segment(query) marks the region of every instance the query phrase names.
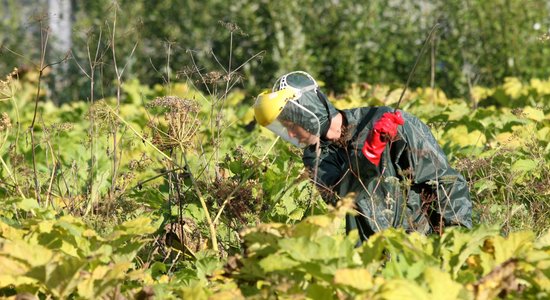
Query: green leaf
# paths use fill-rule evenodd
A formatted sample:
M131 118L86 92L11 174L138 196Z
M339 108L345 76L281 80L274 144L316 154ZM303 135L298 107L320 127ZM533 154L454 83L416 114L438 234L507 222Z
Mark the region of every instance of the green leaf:
M529 159L519 159L512 164L511 169L512 172L516 172L523 173L528 172L534 170L537 166L538 165L536 161Z
M443 269L451 272L452 278L456 278L458 273L468 258L469 257L480 252L480 248L488 237L499 233L497 228L479 227L472 231L468 232L463 232L456 228L452 228L446 229L444 235L441 237L440 248L441 255L443 259Z
M334 291L329 287L331 286L323 286L319 284L311 284L307 289L307 296L311 299L326 300L330 300L334 299L333 295Z
M195 263L196 268L197 272L197 277L205 279L206 277L210 275L216 270L221 268L222 266L218 256L214 252L210 251L202 251L195 254L197 259Z
M286 254L273 254L268 256L261 260L260 260L259 264L265 272L271 272L276 271L289 270L300 264L300 263L294 260Z
M83 275L84 278L78 283L77 288L78 294L88 299L96 299L100 298L107 293L114 290L117 286L123 282L126 274L131 265L131 264L127 262L125 263L113 264L109 266L105 266L101 265L95 268L89 273Z
M40 208L39 207L38 202L36 199L30 198L24 198L17 202L16 205L18 208L24 211L29 211Z
M80 280L80 272L88 263L87 259L82 259L69 256L64 256L62 260L53 268L47 267L48 273L45 282L45 286L56 296L60 298L65 298L73 292Z
M497 189L497 187L496 183L492 180L482 178L475 183L474 186L476 190L476 194L478 195L484 192L489 192L489 193Z

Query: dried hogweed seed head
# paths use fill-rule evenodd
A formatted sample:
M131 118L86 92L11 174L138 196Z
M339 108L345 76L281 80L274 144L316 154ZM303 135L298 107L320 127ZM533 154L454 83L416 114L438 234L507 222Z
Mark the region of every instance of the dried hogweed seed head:
M219 24L224 27L231 32L236 33L243 36L247 36L247 35L237 24L229 22L219 21Z
M200 124L198 118L199 106L195 101L174 96L166 96L164 97L158 97L149 104L148 107L158 107L166 110L163 116L167 127L166 131L162 130L162 124L153 122L150 126L153 130L153 143L164 150L179 146L187 146L189 142L194 136Z
M11 121L7 113L5 112L3 112L0 116L0 131L3 131L8 129L11 128Z
M146 106L151 107L159 107L167 109L172 112L175 111L182 112L180 111L194 112L198 112L199 108L198 104L194 101L189 99L185 99L175 96L166 96L162 97L158 97Z
M205 82L211 84L222 81L224 78L223 74L221 72L215 71L213 71L206 74L205 73L204 80Z
M183 69L177 72L176 77L177 79L184 78L191 78L193 75L198 73L199 72L195 67L189 66L185 66Z
M74 127L74 125L70 123L66 122L62 123L55 123L51 125L51 127L52 131L59 132L66 132L71 131Z
M95 102L91 107L86 117L88 120L93 120L98 127L103 129L108 128L117 124L116 116L111 113L111 109L107 106L109 105L103 100Z
M5 80L0 80L0 101L5 100L7 100L12 97L12 82L14 78L17 78L18 74L18 69L14 67L14 70L7 75L6 74Z

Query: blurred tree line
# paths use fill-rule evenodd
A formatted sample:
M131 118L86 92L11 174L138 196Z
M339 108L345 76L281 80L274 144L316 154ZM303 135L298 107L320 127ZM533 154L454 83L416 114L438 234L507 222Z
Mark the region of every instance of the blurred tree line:
M317 1L223 0L118 0L77 1L63 0L5 0L0 3L0 69L4 75L17 66L23 71L39 64L46 35L51 43L46 48L45 62L62 62L45 77L49 85L50 96L58 103L90 97L89 83L93 68L95 96L112 95L109 91L115 88L116 74L115 61L123 80L135 78L146 84L162 83L190 73L196 67L202 72L232 70L255 55L261 54L239 70L243 77L243 87L254 93L259 89L269 87L277 76L294 69L306 70L325 83L327 89L336 93L342 92L353 82L402 84L406 79L429 31L436 22L440 26L419 66L411 85L436 86L452 96L464 96L473 84L492 85L502 82L507 75L526 78L550 76L550 43L548 37L550 26L550 3L546 0L430 0L418 1L382 0L366 1L344 0ZM50 20L60 18L66 22L68 12L71 29L69 49L59 49L66 44L54 42L68 37L56 36L63 26L53 26ZM70 2L52 11L52 2Z

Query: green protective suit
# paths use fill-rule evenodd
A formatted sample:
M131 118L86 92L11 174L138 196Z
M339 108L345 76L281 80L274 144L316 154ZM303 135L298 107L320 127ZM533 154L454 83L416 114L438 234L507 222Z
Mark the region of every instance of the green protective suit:
M467 184L462 175L451 167L445 155L427 126L417 118L405 112L401 112L406 123L399 127L396 140L387 143L378 167L364 157L361 150L367 135L384 112L393 112L391 107L366 107L341 111L344 116L344 128L341 139L335 142L321 141L319 158L317 159L315 144L304 149L303 162L313 175L317 166L316 183L325 201L332 204L354 191L357 214L346 218L346 231L358 229L361 239L365 240L373 233L389 227L402 227L409 231L416 231L424 233L439 232L445 226L459 225L468 228L472 228L471 213L472 207Z

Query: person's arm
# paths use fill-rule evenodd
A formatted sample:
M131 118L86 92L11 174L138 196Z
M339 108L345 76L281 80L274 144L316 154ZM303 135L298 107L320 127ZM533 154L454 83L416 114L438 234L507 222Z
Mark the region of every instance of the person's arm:
M399 111L394 112L386 112L375 122L373 128L369 133L363 145L362 150L363 155L373 164L378 167L382 154L385 151L387 143L394 139L396 136L398 131L398 127L404 124L404 120Z
M327 203L335 205L339 198L335 190L341 176L343 163L339 161L339 156L333 152L332 153L323 155L319 159L319 165L316 166L316 158L313 153L305 154L303 158L304 165L308 169L311 179L315 180L315 184L323 199ZM315 171L315 166L317 169L316 178L313 178Z

